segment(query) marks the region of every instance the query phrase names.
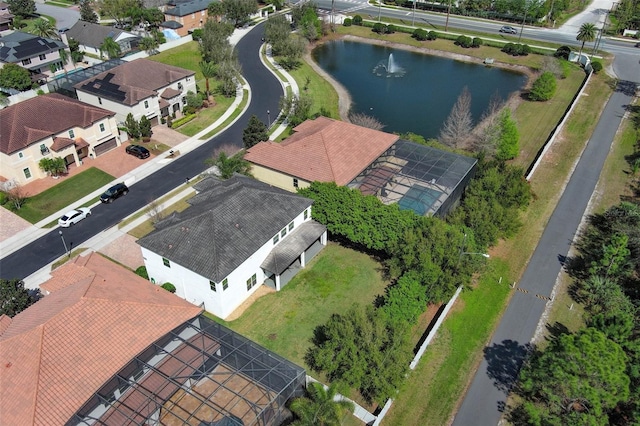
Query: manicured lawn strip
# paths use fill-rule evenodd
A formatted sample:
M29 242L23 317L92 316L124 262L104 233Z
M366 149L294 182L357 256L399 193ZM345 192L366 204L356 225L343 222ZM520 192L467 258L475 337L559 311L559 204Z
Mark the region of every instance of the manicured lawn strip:
M290 73L296 81L299 87L301 93L308 93L313 95L313 103L311 111L311 115L319 113L322 108L328 111L332 118L339 119L340 117L338 109L338 94L331 84L314 71L305 61L302 61L302 65L298 68L290 72ZM307 86L307 91L304 90Z
M499 259L493 259L488 263L487 270L479 277L479 284L472 289L465 289L415 371L410 374L405 385L401 390L383 424L408 426L443 425L447 423L461 394L466 386L472 370L483 356L482 348L489 339L500 317L511 290L508 284L511 280L506 262ZM497 283L502 276L502 284Z
M34 224L54 213L105 185L116 179L114 177L95 167L91 167L85 171L62 181L53 187L37 195L28 198L26 202L21 209L14 211L17 215Z
M572 65L572 70L568 78L557 80L558 84L556 93L551 100L544 102L522 101L516 109L514 116L517 122L520 135L520 154L514 162L526 169L535 160L536 154L540 150L570 104L585 77L585 73L580 67Z
M219 131L227 126L231 123L240 115L248 101L248 92L245 88L243 91L243 98L241 102L231 115L220 125L200 138L200 140L206 140L216 135Z
M202 72L200 70L199 63L202 59L196 40L148 57L147 59L187 69L195 72L195 78L197 82L203 84L201 90L205 90L204 86L205 82ZM210 87L215 87L216 83L214 79L210 79Z
M252 304L238 320L224 323L230 328L288 359L308 369L303 359L307 350L311 345L310 340L316 327L323 324L335 313L343 313L354 303L365 305L373 303L376 296L383 293L387 283L382 277L379 264L373 259L366 255L330 242L282 291L265 295Z
M196 118L180 127L175 130L187 136L193 136L201 131L213 123L227 111L235 99L234 97L215 96L216 103L214 106L198 111Z

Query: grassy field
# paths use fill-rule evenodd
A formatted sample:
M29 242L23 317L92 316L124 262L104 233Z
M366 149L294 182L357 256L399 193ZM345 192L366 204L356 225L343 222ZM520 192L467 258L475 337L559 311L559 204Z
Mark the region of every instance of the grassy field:
M113 181L115 178L99 169L92 167L85 171L62 181L53 187L33 197L29 197L21 209L13 212L31 223L36 223L50 215L60 210L105 185Z
M318 113L323 109L329 112L331 118L339 119L338 102L338 94L331 84L322 78L317 78L317 73L305 62L298 68L290 72L298 84L301 93L308 93L313 94L313 104L311 112L312 115Z
M219 118L228 110L235 99L235 97L230 97L216 96L216 103L214 106L198 111L196 118L189 122L181 126L175 130L187 136L193 136L195 135L213 123Z
M310 340L316 327L326 322L332 314L341 313L355 303L364 305L373 303L375 297L383 293L387 283L382 277L379 264L367 255L343 247L334 243L329 243L327 247L322 251L280 292L267 294L256 301L236 320L224 324L273 351L302 366L306 366L303 358L310 345Z

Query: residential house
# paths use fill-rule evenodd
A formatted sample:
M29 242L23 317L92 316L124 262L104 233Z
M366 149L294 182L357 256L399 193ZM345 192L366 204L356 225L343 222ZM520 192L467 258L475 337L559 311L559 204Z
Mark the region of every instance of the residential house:
M33 81L39 81L45 79L53 74L52 67L56 71L64 68L59 51L68 48L62 41L37 36L32 34L16 31L0 37L0 64L13 63L18 65L30 71Z
M195 188L201 192L187 202L192 205L181 213L176 213L157 224L155 230L138 241L150 279L157 284L172 283L177 289L176 294L195 304L203 304L206 310L224 319L263 284L279 290L316 254L326 245L326 227L310 219L312 200L285 191L244 176L237 175L226 181L209 178L199 183Z
M401 209L410 209L420 215L445 215L455 206L468 182L474 175L477 163L476 159L402 140L398 136L319 116L316 120L309 120L296 127L293 135L280 143L269 141L259 143L246 151L245 157L252 165L252 174L258 179L272 185L291 191L309 186L313 181L328 182L359 189L364 195L374 195L385 204L397 203Z
M212 3L221 0L191 0L187 1L178 1L172 2L168 5L174 5L164 11L165 21L161 26L165 28L173 30L182 37L187 35L195 29L202 28L208 17L208 6Z
M83 52L100 56L102 52L100 48L107 38L111 38L120 46L122 54L126 54L137 48L140 36L123 30L108 26L78 20L71 28L61 34L62 40L68 44L67 39L75 39L79 44L79 49Z
M74 86L77 95L80 100L89 104L105 108L116 113L116 119L118 123L123 123L130 112L137 121L144 115L151 121L152 125L159 124L161 118L180 112L187 102L186 97L188 92L196 92L195 72L181 68L145 59L139 59L123 64L78 83Z
M59 94L47 94L26 100L0 110L0 154L1 174L5 178L22 184L46 176L39 166L40 159L47 157L62 157L68 166L79 166L87 157L94 158L121 144L114 113L103 108L99 108Z
M0 32L5 31L10 29L13 23L14 15L10 12L8 3L0 1Z
M305 371L202 315L200 309L95 253L83 257L79 257L53 271L52 278L41 286L48 295L14 317L0 316L0 401L2 424L12 425L163 424L280 424L286 412L285 404L288 399L303 392Z

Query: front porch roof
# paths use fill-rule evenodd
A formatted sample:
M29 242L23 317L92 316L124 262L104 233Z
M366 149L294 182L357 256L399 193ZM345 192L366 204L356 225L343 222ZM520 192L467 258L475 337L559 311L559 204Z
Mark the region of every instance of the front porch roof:
M292 262L312 244L317 239L326 232L326 226L314 221L309 221L304 223L294 230L290 235L277 245L273 249L262 264L261 267L265 270L279 275L287 269Z

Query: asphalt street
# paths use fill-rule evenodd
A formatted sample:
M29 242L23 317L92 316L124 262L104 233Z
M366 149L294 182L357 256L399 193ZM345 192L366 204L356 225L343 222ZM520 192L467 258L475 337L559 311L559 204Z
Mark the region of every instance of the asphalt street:
M70 8L66 8L39 3L36 2L36 11L40 14L50 16L56 20L56 28L59 29L70 28L80 19L80 15L79 11Z
M264 30L264 24L259 24L243 37L236 46L237 55L242 68L242 73L251 89L250 103L244 114L226 130L187 154L183 155L144 179L140 180L131 186L129 194L116 200L112 204L100 205L93 208L91 220L83 221L62 231L67 247L71 246L75 247L102 231L112 226L150 202L166 194L185 182L185 178L195 176L207 168L205 160L212 157L215 150L224 145L232 145L238 148L242 148L242 133L252 115L256 115L261 121L266 123L268 119L267 111L271 111L271 119L276 120L279 100L283 93L282 85L260 60L259 53ZM65 249L59 234L60 230L56 229L0 260L0 277L5 279L18 278L22 279L65 254Z

